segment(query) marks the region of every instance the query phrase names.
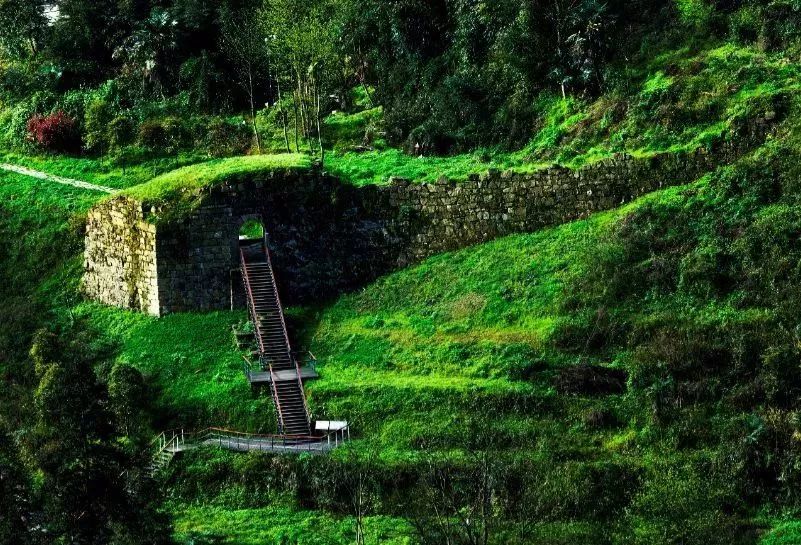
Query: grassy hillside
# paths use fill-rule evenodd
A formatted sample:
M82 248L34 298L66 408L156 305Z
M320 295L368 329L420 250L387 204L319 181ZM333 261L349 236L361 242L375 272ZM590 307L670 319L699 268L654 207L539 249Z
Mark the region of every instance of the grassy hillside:
M329 462L353 468L368 464L373 475L392 480L407 472L423 476L432 462L455 468L472 467L479 452L489 452L500 464L497 478L507 486L512 475L522 475L526 493L516 501L537 528L516 521L515 509L504 509L500 534L539 543L672 543L675 535L690 543L756 543L759 532L796 509L796 466L797 347L794 343L799 228L792 126L784 128L782 145L770 144L733 167L722 169L695 183L651 194L621 209L532 234L513 236L427 260L323 307L290 309L291 327L319 358L321 379L310 384L310 402L316 416L346 418L353 423L358 439ZM240 370L240 357L231 340L230 325L244 319L243 313L178 314L159 320L81 302L76 294L80 265L80 217L98 195L4 173L3 271L13 291L42 305L23 314L14 308L9 289L6 327L29 333L33 323L79 321L95 332L101 342L116 346L114 359L140 368L149 383L153 429L215 425L264 432L275 429L270 399L253 397ZM341 499L325 500L327 490L337 498L338 477L314 485L313 514L299 510L303 479L267 484L270 462L206 451L175 466L173 512L180 540L220 534L233 543L247 543L284 527L289 535L310 524L323 524L331 541L350 539L353 523ZM385 491L378 492L372 504L373 535L410 535L408 528L383 517L400 515ZM17 342L14 374L24 377L25 336L11 332L3 338ZM782 522L764 538L767 544L792 539L793 523ZM318 471L339 472L315 461L304 474L319 480ZM256 513L262 522L244 526L236 522ZM287 508L272 507L277 492ZM197 501L216 507L189 507ZM338 522L315 522L332 515Z
M519 499L529 516L545 527L541 543L565 538L580 543L718 543L753 543L775 515L795 511L795 433L797 349L785 333L795 327L798 222L793 161L788 149L767 149L691 185L654 193L622 209L530 235L515 236L435 258L387 277L326 307L291 310L292 322L320 359L321 380L310 384L310 400L317 415L349 418L358 432L358 440L333 458L347 465L368 460L389 478L409 470L422 473L433 458L450 465L471 464L477 451L492 452L508 471L521 475L532 495ZM265 477L224 454L212 462L194 457L176 473L176 493L182 501L216 501L228 509L256 508ZM793 534L793 524L783 523L763 539L770 544ZM205 328L223 333L228 325L221 314L204 317ZM603 369L623 370L628 379L618 382ZM528 527L513 524L504 530L514 536ZM232 425L253 425L253 420L233 420ZM383 497L376 509L392 509ZM205 492L190 492L202 481Z
M531 494L518 500L537 524L534 542L613 543L658 543L662 536L683 535L688 543L755 543L758 528L770 527L772 517L795 509L795 409L794 346L783 333L794 326L798 225L792 149L766 147L740 163L688 186L657 192L621 209L534 234L514 236L430 259L324 307L291 309L291 325L320 360L321 379L310 385L310 400L316 415L351 419L358 439L330 463L352 465L368 459L374 470L391 477L409 469L423 473L433 457L455 467L473 463L476 451L492 452L502 463L503 480L520 471ZM230 338L230 325L243 319L243 313L180 314L159 320L79 302L75 292L80 266L79 217L98 196L14 175L3 174L4 273L15 291L41 302L41 319L85 321L104 341L117 346L115 359L135 365L145 373L153 396L153 427L222 425L253 431L272 431L275 419L268 399L253 399L240 370L240 360ZM176 499L170 505L180 540L220 534L233 543L247 543L283 527L289 536L321 523L332 541L350 539L354 519L343 518L337 503L313 514L299 511L290 486L288 511L266 506L276 501L259 494L269 470L247 470L238 455L203 453L176 468ZM601 386L574 370L588 364L625 371L628 379ZM388 498L375 500L373 535L410 535L379 516L394 513ZM764 537L766 543L792 542L793 524L784 522ZM532 529L506 520L503 531L518 537ZM17 318L3 323L31 328L28 314L12 311ZM261 522L243 526L236 521L255 515ZM196 500L217 506L202 509L187 506ZM318 522L329 515L339 522ZM205 492L192 492L201 481Z
M755 121L775 124L774 136L735 165L720 168L690 184L653 193L623 207L572 223L436 256L334 300L287 311L292 336L318 356L320 378L307 386L315 418L342 418L352 422L355 441L326 458L241 455L209 449L180 456L166 474L163 509L172 519L177 543L351 543L357 539L353 497L363 497L367 543L443 543L445 530L431 527L431 505L453 508L451 522L475 506L470 502L490 488L480 516L468 517L496 543L616 545L798 544L801 508L801 239L799 90L801 69L795 49L768 48L751 40L690 38L648 43L601 96L559 96L544 91L534 103L538 125L523 149L486 148L451 156L415 156L387 146L381 134L383 109L361 100L348 112L334 112L325 121L326 169L353 184L385 183L391 175L429 182L444 175L458 180L490 168L530 170L555 162L575 168L622 151L640 156L689 150L736 138ZM83 301L80 292L83 214L103 195L0 172L0 411L26 445L36 376L28 353L35 330L79 327L110 354L96 370L103 377L116 362L140 369L146 382L147 431L215 426L265 433L276 430L271 399L250 392L230 327L247 319L244 312L183 313L156 319ZM166 157L154 153L105 159L7 154L0 159L125 190L131 195L153 201L191 194L201 186L271 168L307 168L313 158L300 154L250 156L222 159L195 152ZM261 115L266 147L281 147L282 134Z
M760 118L782 117L794 103L793 96L801 84L801 67L795 59L783 52L763 52L756 47L713 42L707 44L652 51L637 63L632 64L619 87L597 99L567 98L543 94L535 105L540 122L528 145L517 151L488 148L447 157L405 155L398 150L386 149L360 153L338 151L329 158L327 165L333 172L354 183L384 183L390 175L431 182L442 176L458 179L492 168L529 171L555 162L572 168L622 152L643 156L664 152L688 151L735 136L747 122Z
M660 191L618 210L534 234L514 236L430 259L324 307L291 309L289 318L298 338L320 358L321 379L310 384L310 401L317 416L349 418L357 431L357 440L331 463L353 464L365 459L388 475L428 465L433 457L447 464L471 464L476 451L487 451L503 461L503 476L522 471L533 495L520 499L539 526L542 544L568 538L577 543L656 543L665 535L684 535L689 543L754 543L757 531L782 511L794 509L795 409L794 348L784 333L794 322L797 219L791 150L768 148L689 186ZM74 239L37 278L21 277L16 282L55 297L55 315L85 321L103 338L118 346L116 358L143 370L153 391L154 427L221 425L254 431L272 431L275 419L268 399L252 399L230 336L230 325L243 319L243 313L181 314L158 320L76 301L73 283L52 285L65 274L77 278L79 242ZM236 455L204 453L176 468L178 533L221 533L237 544L256 539L286 515L267 509L257 491L265 486L265 471L246 471ZM29 248L45 252L53 236L69 236L70 214L83 212L95 196L46 184L38 194L19 191L40 183L7 174L3 188L24 195L4 233L20 228L36 235ZM256 509L268 524L243 527L233 523ZM766 543L779 543L794 527L785 523L764 538ZM192 501L212 502L218 511L203 513L183 506ZM24 228L33 205L51 214ZM290 528L305 527L307 514L288 515ZM609 381L602 369L623 370L629 378ZM14 259L27 268L35 258L21 250ZM376 501L377 513L392 513L385 498ZM516 535L529 529L512 523L505 531ZM237 484L244 502L231 496L232 479ZM203 493L192 492L198 482L206 482ZM63 274L60 261L74 264Z

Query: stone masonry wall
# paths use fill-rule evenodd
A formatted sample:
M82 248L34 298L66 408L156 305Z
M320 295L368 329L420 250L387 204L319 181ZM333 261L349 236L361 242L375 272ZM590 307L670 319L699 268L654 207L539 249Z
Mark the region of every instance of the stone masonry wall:
M88 213L83 282L84 292L92 299L114 306L138 310L152 314L159 314L157 291L158 285L156 265L156 226L144 220L141 203L123 198L116 198L97 205Z
M703 150L683 155L665 155L646 159L618 156L575 171L557 167L530 173L492 172L461 182L444 181L422 184L396 179L386 186L352 187L322 173L278 174L234 181L210 189L204 197L205 204L181 223L165 226L158 235L159 297L161 312L197 309L220 309L243 304L238 277L238 235L241 224L249 217L261 217L267 230L281 295L289 303L317 301L356 288L384 274L434 255L514 233L527 232L581 218L600 210L610 209L659 188L692 181L721 163L730 162L740 154L736 147L726 144L711 152Z
M321 172L292 173L280 172L253 175L201 190L201 206L180 221L159 220L165 211L114 200L91 212L87 236L87 294L104 302L157 314L180 311L224 309L244 304L238 269L238 237L241 225L251 216L263 220L268 236L280 292L286 303L319 301L359 287L381 275L434 255L514 233L527 232L581 218L597 211L609 209L660 188L693 181L716 166L734 161L751 142L743 138L738 145L724 144L714 149L644 158L620 155L576 171L555 167L530 173L492 172L461 182L446 181L418 184L395 178L386 186L353 187Z

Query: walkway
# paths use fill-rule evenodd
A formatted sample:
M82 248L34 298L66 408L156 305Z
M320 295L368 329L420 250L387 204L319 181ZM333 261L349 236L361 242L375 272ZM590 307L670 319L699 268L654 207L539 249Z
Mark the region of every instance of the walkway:
M168 465L174 456L182 452L202 447L215 447L238 452L264 452L280 454L321 454L326 453L350 440L350 432L347 422L325 421L317 423L316 429L326 435L314 436L259 435L218 428L209 428L200 432L190 433L180 430L161 433L151 444L154 451L149 471L152 476Z
M101 192L109 194L116 193L115 189L86 182L50 174L20 166L6 163L0 163L0 169L22 175L83 189Z
M228 434L217 434L192 443L184 443L169 447L165 450L175 453L204 446L221 448L234 451L245 452L298 453L324 453L334 448L347 440L341 437L331 438L324 437L320 438L309 438L301 440L293 440L285 438L259 438L238 437Z

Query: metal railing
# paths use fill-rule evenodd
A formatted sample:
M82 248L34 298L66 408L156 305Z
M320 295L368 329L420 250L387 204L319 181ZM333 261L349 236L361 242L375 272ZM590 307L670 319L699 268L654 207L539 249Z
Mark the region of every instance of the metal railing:
M304 407L306 424L306 428L310 430L310 414L301 375L300 368L296 359L292 358L292 352L285 320L283 308L278 291L270 253L267 241L267 233L265 232L262 241L263 248L266 256L269 271L272 276L273 291L278 309L288 356L294 360L298 386L301 399ZM275 376L272 376L273 387L276 388L275 383Z
M288 435L276 435L254 434L221 428L211 427L197 432L187 432L183 429L163 432L152 442L158 444L155 456L163 452L174 453L185 449L209 446L244 452L303 453L324 453L350 440L350 431L348 427L331 431L327 434L322 436Z
M248 305L255 331L259 348L260 358L260 365L264 363L262 355L266 352L259 321L255 306L255 302L249 276L244 250L240 246L240 255L242 267L242 274L247 291ZM271 376L271 393L278 413L280 426L283 427L283 415L277 389L275 375L271 363L268 368ZM269 267L272 275L272 268L269 262L269 254L267 254ZM266 239L263 243L267 252ZM280 313L283 322L283 312L281 309ZM280 301L278 303L280 310Z
M292 358L301 369L308 367L316 373L317 371L317 358L310 352L296 352L292 351ZM259 371L263 371L266 369L260 363L257 367L247 356L242 355L243 363L243 372L248 381L252 381L255 366Z
M316 357L311 351L305 350L301 350L297 351L292 351L292 357L300 367L309 367L316 372L317 370L317 363L318 361Z
M161 453L172 449L176 449L184 443L186 435L183 429L178 430L172 430L160 433L151 442L151 448L155 451L153 455L157 456Z

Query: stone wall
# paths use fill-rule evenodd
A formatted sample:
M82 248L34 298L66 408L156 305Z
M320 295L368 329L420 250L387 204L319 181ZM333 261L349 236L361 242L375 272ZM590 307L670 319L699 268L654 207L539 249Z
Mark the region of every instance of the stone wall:
M97 205L88 214L86 235L83 286L84 291L90 298L110 305L138 310L152 314L159 314L156 250L156 226L145 221L141 203L123 198L116 198Z
M718 165L733 161L743 149L726 143L715 149L637 159L623 154L576 171L555 167L530 173L492 172L459 183L446 180L422 185L395 178L386 186L353 187L321 172L258 174L204 190L201 206L181 221L157 222L155 259L152 252L153 231L146 214L125 215L93 211L87 237L87 288L90 295L108 303L158 314L177 311L222 309L243 304L238 268L238 236L241 225L251 216L261 218L268 233L280 292L286 303L319 301L359 287L386 273L434 255L514 233L527 232L585 217L596 211L613 208L653 190L694 180ZM115 248L114 241L128 244L129 237L142 242L136 248L148 247L148 252L135 251L136 259L119 257L131 251ZM158 267L157 297L154 302L152 264ZM104 248L111 256L104 268L97 268ZM111 217L114 221L111 226L100 221ZM153 221L165 211L154 210ZM125 273L133 267L143 273Z

